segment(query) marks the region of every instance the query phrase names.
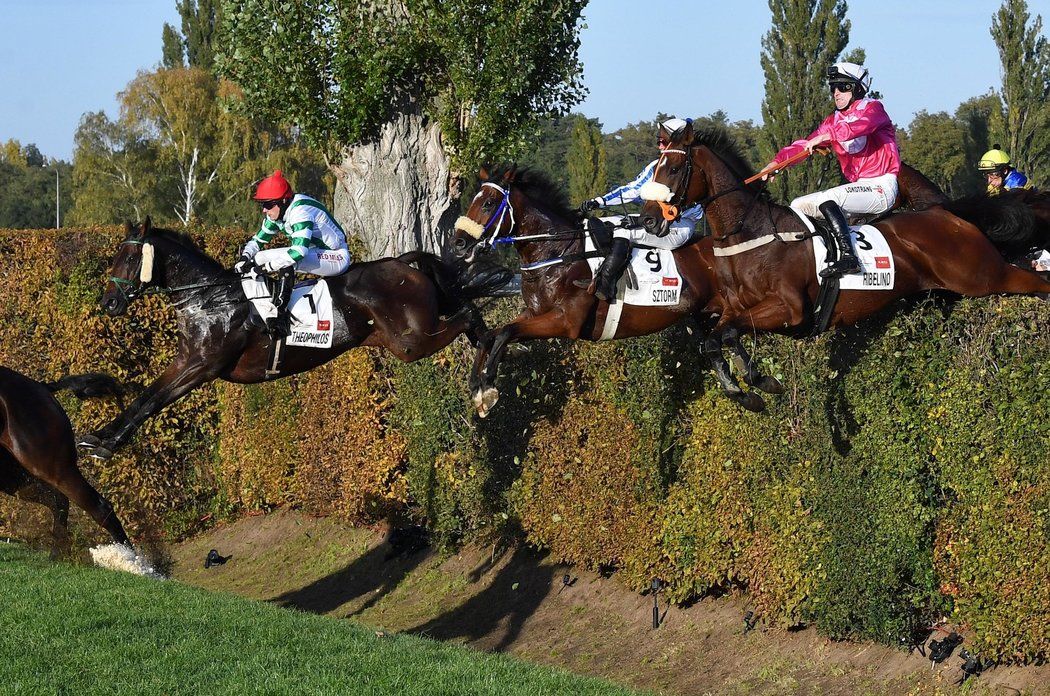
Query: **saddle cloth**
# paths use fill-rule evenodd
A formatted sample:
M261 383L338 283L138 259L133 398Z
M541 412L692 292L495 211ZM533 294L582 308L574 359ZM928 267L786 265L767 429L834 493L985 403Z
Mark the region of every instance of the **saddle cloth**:
M872 225L851 226L851 237L855 251L862 267L862 272L842 275L839 280L841 290L892 290L895 282L895 262L891 249L883 234ZM828 252L824 239L818 234L814 234L812 240L816 274L820 284L824 279L819 278L819 272L828 265ZM795 211L811 232L815 233L814 222L807 217Z
M291 304L291 330L285 341L285 345L318 348L329 348L332 344L333 322L332 300L327 282L323 278L299 282L292 291ZM277 310L272 302L270 290L263 276L243 276L242 281L242 288L253 309L263 320L276 316Z
M673 306L678 305L683 284L672 250L636 246L632 248L628 266L619 283L617 297L618 301L629 305L642 306ZM602 258L587 258L592 274L596 274ZM588 234L584 250L591 252L597 250L592 239Z

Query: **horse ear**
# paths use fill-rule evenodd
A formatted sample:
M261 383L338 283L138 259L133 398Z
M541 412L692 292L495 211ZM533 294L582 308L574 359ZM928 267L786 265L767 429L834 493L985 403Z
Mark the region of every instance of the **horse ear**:
M515 182L518 168L516 164L512 164L505 174L504 177L504 182L508 184Z
M129 238L133 236L136 232L136 228L131 221L125 221L125 238Z
M142 235L144 238L150 232L152 228L152 224L151 217L147 216L144 221L141 227Z
M483 182L488 181L489 177L489 173L486 167L482 166L479 170L479 180Z

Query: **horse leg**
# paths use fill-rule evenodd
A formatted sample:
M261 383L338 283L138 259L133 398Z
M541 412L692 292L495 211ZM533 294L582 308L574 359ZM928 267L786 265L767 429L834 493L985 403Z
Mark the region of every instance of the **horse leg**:
M68 522L69 502L68 498L48 483L33 477L28 480L25 485L15 492L15 497L23 501L44 506L52 513L53 522L52 527L52 545L50 556L52 560L58 558L70 546L70 537L68 529Z
M217 359L211 367L199 362L184 364L180 359L170 366L126 409L104 428L92 435L80 437L76 443L89 449L92 457L110 459L114 452L127 443L142 423L165 407L198 386L215 378L223 366Z
M731 373L729 365L724 356L722 349L722 339L720 334L712 332L704 335L702 351L712 366L724 393L727 397L749 411L762 412L765 408L765 403L759 395L753 392L744 392Z
M774 377L761 374L756 367L754 362L742 344L739 331L736 327L730 326L723 332L722 341L734 354L734 359L738 368L743 375L746 383L750 386L770 394L781 394L785 391L783 385Z
M93 488L76 467L73 459L65 471L65 476L57 482L49 482L63 494L63 498L67 498L66 509L70 500L86 512L104 529L108 532L115 542L130 546L130 541L110 502Z
M478 385L473 394L473 401L480 417L485 418L499 399L499 393L495 385L500 364L509 342L518 342L540 338L568 337L574 334L565 323L562 312L551 312L535 316L523 314L496 332L490 339L491 347L483 368L480 372ZM476 362L476 366L481 362L480 350Z

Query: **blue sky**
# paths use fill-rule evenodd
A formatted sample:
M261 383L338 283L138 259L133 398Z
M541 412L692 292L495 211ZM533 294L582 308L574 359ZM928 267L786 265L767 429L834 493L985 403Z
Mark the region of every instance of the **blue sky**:
M765 0L706 1L688 0L590 0L580 52L590 96L575 109L600 120L607 132L653 116L659 111L680 115L705 115L722 108L733 119L759 119L764 86L759 60L762 35L768 31L770 16ZM116 115L116 95L140 70L153 68L161 58L161 30L164 22L177 23L175 0L2 0L5 41L0 42L0 83L6 87L0 105L0 142L13 137L25 143L36 143L45 155L71 159L74 133L82 113L99 110ZM850 46L867 49L867 65L891 115L899 125L907 125L916 111L953 111L960 102L1000 85L998 55L989 33L991 17L1001 3L997 0L854 0L848 4L852 26ZM1050 0L1029 0L1030 11L1050 22ZM649 43L678 42L683 49L656 51ZM814 124L799 124L800 133Z

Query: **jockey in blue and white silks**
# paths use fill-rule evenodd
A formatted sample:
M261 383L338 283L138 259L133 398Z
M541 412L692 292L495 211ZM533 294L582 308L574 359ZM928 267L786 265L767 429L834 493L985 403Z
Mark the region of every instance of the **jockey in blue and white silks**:
M629 258L631 245L641 243L665 249L675 249L688 242L694 233L696 224L703 216L703 208L697 204L681 213L680 218L670 226L668 234L661 238L651 235L642 227L623 227L618 224L624 219L620 216L600 218L618 225L614 228L612 248L599 270L594 285L594 291L597 296L609 302L615 302L616 286ZM641 191L644 185L651 182L659 157L648 164L633 181L587 201L581 207L582 213L617 205L632 203L642 200ZM689 124L687 120L670 118L660 124L661 133L658 139L658 147L662 152L667 146L670 135Z

